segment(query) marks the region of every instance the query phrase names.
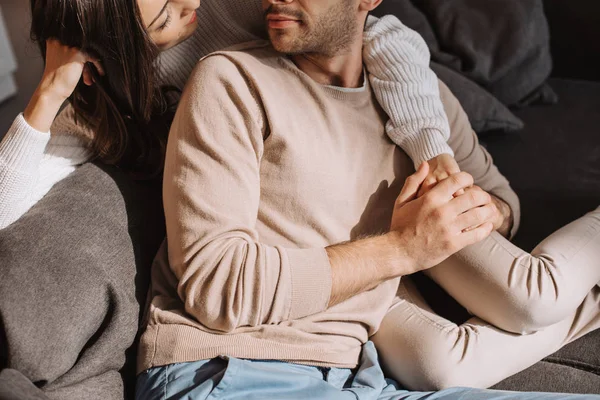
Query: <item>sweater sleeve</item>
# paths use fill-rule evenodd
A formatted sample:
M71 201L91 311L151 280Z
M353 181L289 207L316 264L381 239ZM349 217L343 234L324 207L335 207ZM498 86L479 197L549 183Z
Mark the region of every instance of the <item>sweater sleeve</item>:
M439 85L441 97L446 111L451 129L451 135L448 142L455 154L456 160L462 170L468 172L473 176L475 184L490 193L505 201L511 208L513 215L513 226L510 233L510 238L514 237L519 227L520 221L520 203L517 195L511 187L508 180L503 176L494 164L492 156L479 142L476 134L473 130L466 114L459 102L446 85L440 81Z
M380 19L369 17L365 34L363 56L374 92L379 103L390 119L386 126L388 136L405 151L417 166L423 162L445 153L453 155L452 149L448 146L447 141L450 135L450 129L440 97L437 77L429 67L430 55L426 43L418 33L405 26L395 16L386 16Z
M179 282L177 290L187 312L207 328L222 332L230 332L240 327L273 324L305 317L325 310L328 306L331 289L331 274L329 260L324 248L294 249L262 243L256 228L261 194L260 171L266 117L247 81L236 65L225 56L213 55L201 62L194 72L185 90L172 126L167 148L163 194L167 227L169 264Z
M77 127L75 123L67 123L66 119L71 117L64 111L57 118L56 122L51 129L57 134L37 131L28 124L22 114L18 116L0 144L0 230L15 222L34 205L58 182L63 179L74 170L76 166L88 160L90 156L84 141L72 131L66 132L66 127Z

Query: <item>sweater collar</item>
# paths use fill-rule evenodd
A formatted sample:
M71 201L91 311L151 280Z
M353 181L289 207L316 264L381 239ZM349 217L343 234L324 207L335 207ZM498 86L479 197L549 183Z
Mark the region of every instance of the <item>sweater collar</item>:
M286 56L280 54L279 58L281 63L286 69L290 70L299 75L301 79L308 80L315 86L320 87L328 96L337 100L357 104L362 104L371 98L370 94L371 94L369 82L366 70L364 70L363 77L363 86L358 88L348 88L329 85L323 85L316 82L308 75L301 70Z

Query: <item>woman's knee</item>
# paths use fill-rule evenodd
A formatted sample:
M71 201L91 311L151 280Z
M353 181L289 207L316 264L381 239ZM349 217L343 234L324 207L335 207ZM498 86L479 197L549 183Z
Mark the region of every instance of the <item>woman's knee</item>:
M496 307L496 316L489 318L482 317L499 328L516 334L527 334L542 330L563 320L573 313L583 299L569 290L568 283L555 265L554 261L541 257L529 256L514 265L515 270L509 278L508 287L510 299L506 307Z
M380 362L387 376L397 380L403 385L411 390L426 391L435 391L451 387L462 386L477 387L477 382L473 380L474 374L468 372L462 359L471 339L471 335L476 335L475 331L467 326L454 326L454 328L433 327L429 330L413 330L407 329L403 332L381 329L372 339L380 353Z
M562 307L558 305L554 306L549 302L543 302L539 304L533 302L524 305L517 311L505 316L502 320L490 321L497 327L508 332L522 335L534 333L547 328L560 322L572 314L576 307L572 308L568 307Z

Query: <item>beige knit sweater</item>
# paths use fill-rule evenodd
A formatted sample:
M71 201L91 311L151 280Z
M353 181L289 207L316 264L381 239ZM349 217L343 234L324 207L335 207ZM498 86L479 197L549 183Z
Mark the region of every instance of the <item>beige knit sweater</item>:
M272 359L323 366L355 367L362 346L376 330L394 299L400 279L395 279L328 309L332 277L325 246L388 231L393 205L407 176L415 171L409 157L389 139L385 131L386 116L379 107L367 81L363 89L345 90L319 85L266 44L244 52L230 51L211 55L199 64L188 83L170 134L164 180L164 200L167 223L168 259L163 248L153 268L150 310L139 353L139 371L172 363L195 361L225 355L243 358ZM518 203L506 180L498 172L487 153L480 147L457 100L442 86L442 95L457 137L451 144L463 169L471 172L482 187L507 200L516 212Z

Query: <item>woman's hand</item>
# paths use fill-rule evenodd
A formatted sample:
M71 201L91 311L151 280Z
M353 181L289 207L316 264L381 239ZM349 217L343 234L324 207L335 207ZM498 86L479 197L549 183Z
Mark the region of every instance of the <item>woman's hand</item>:
M93 85L94 81L88 63L92 63L100 75L104 75L104 71L99 61L88 56L78 49L65 46L55 39L47 40L46 55L46 66L41 80L31 100L24 113L25 120L35 129L44 132L48 132L57 113L64 102L73 92L82 77L86 85Z
M41 90L55 96L63 101L67 99L74 91L82 76L86 85L90 86L94 83L89 67L86 63L92 63L97 69L101 76L104 74L102 67L98 61L86 55L78 49L65 46L56 40L52 39L47 41L46 56L46 64L40 87Z
M454 157L448 154L442 154L428 161L429 167L429 173L419 190L417 197L421 197L430 190L437 184L450 176L460 172L460 168ZM460 191L455 195L460 195L464 192Z

